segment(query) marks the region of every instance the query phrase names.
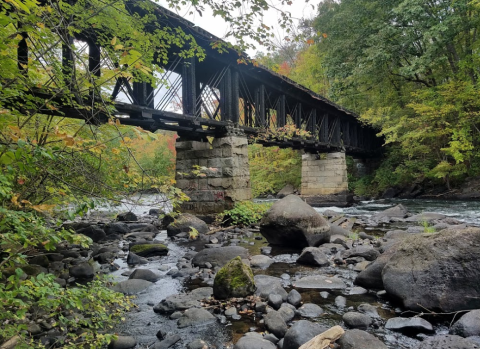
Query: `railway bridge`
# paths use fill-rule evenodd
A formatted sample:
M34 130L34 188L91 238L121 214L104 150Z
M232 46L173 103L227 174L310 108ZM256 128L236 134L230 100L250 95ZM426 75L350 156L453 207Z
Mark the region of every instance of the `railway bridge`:
M160 21L189 32L207 53L205 59L183 58L172 49L167 63L163 62L163 74L158 85L117 76L110 93L115 117L123 124L139 126L149 131L164 130L176 131L179 137L176 142L176 185L192 199L181 208L186 212L205 213L219 212L231 207L235 202L251 199L247 143L255 141L264 145L298 149L302 154L302 174L301 195L312 205L345 203L348 189L346 155L352 155L359 162L378 155L382 143L372 128L362 124L355 114L289 79L249 60L231 48L221 53L210 44L221 40L161 6L155 5L154 13ZM100 78L105 65L116 63L109 60L93 34L76 33L70 40L84 43L87 47L89 74ZM60 115L93 121L91 111L65 104L59 108ZM23 70L33 56L25 36L18 46L19 68ZM63 43L61 63L65 70L73 64L74 57L70 46ZM129 10L141 15L142 9L130 0ZM108 122L100 113L96 113L95 122ZM36 91L38 96L51 97L44 91ZM57 111L42 110L46 115Z

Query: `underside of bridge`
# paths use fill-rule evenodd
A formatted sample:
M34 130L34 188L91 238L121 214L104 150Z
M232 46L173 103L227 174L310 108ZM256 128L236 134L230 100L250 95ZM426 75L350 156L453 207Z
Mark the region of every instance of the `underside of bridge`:
M155 20L147 25L155 30L163 25L188 31L197 42L201 42L206 55L202 61L179 54L180 48L168 48L168 59L153 58L151 65L160 68L163 75L159 77L157 85L118 75L111 92L94 87L78 92L73 82L66 85L71 94L63 95L53 87L67 84L57 77L54 69L44 70L50 80L39 91L33 83L31 90L39 105L26 112L84 119L89 123L102 123L117 120L122 124L138 126L150 131L169 130L178 132L177 149L177 186L188 194L192 200L183 206L184 211L208 213L218 212L231 207L235 202L251 199L247 144L254 141L264 145L298 149L303 152L301 194L311 203L345 201L347 186L345 154L365 158L378 156L382 141L376 135L376 131L360 122L354 113L315 93L287 78L258 65L244 54L228 48L221 53L214 46L222 40L160 6L153 4ZM93 30L71 34L66 30L61 39L61 56L53 55L58 61L51 65L67 72L76 67L75 45L84 45L89 58L81 69L87 72L93 85L106 71L113 74L119 67L118 59L109 54L109 49L100 45L100 36ZM18 47L19 67L28 78L28 67L33 57L39 59L27 36L23 36ZM143 16L142 0L125 1L127 10L134 16ZM110 102L98 97L110 93ZM56 107L45 107L45 100ZM39 61L49 63L43 55Z

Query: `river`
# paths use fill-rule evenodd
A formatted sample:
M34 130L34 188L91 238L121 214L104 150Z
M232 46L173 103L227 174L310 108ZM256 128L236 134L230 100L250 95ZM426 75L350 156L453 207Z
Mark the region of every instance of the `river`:
M184 253L193 247L190 243L170 241L163 230L156 239L167 243L171 253L140 268L154 269L164 277L146 292L137 296L138 309L128 314L126 322L118 328L119 332L135 336L140 343L139 348L147 348L156 341L155 334L160 328L173 333L177 332L176 321L152 312L152 306L169 295L209 285L200 278L195 278L182 280L173 278L168 274L168 270L174 269ZM439 213L471 225L480 226L480 202L429 200L378 200L374 201L365 201L348 208L328 207L315 209L320 213L331 210L353 217L364 219L379 211L401 204L412 214L431 212ZM396 304L392 304L387 300L379 299L373 291L363 295L349 295L348 293L332 291L326 299L318 291L304 290L302 292L303 301L318 304L325 310L325 314L315 321L328 325L342 324L342 316L344 312L355 308L364 302L375 306L384 321L402 312ZM180 330L183 342L175 344L172 348L185 348L188 341L198 338L206 340L218 348L232 348L234 343L247 332L252 331L264 332L265 330L259 318L243 317L238 320L229 319L226 325L216 324L203 329L197 328L192 331ZM282 278L287 291L291 289L293 283L300 277L317 273L319 269L297 264L296 259L301 251L283 247L273 247L271 255L275 262L265 270L254 270L255 274L265 274ZM140 195L115 207L105 207L101 210L112 211L130 210L140 215L147 214L150 208L161 208L168 211L169 207L162 196ZM378 337L391 349L409 349L417 346L421 337L410 337L380 328L369 330ZM262 247L268 245L255 228L250 237L238 236L232 237L240 240L237 244L248 249L251 256L259 254ZM336 268L331 271L337 273L351 288L356 274L353 270ZM119 282L127 278L121 274L129 268L121 258L117 262L122 268L113 274ZM448 322L438 322L435 326L436 334L444 334L448 332ZM334 299L338 296L343 296L347 299L345 309L337 309ZM399 226L392 224L374 228L381 232ZM204 248L199 244L196 249ZM169 268L158 268L163 265ZM227 240L226 245L232 242Z

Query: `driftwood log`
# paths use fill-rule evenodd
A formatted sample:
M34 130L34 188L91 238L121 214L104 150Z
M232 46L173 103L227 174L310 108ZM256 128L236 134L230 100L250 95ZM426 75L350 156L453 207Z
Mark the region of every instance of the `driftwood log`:
M323 349L327 348L334 342L340 338L345 332L341 326L335 326L313 338L309 341L302 345L299 349Z

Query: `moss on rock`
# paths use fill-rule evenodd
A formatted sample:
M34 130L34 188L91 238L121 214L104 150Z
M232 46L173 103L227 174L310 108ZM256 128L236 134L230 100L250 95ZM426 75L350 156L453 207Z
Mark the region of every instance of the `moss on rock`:
M241 257L236 257L230 261L218 271L215 277L213 286L214 296L219 299L225 299L231 297L244 297L253 294L256 288L253 273L250 267L242 262Z
M144 257L160 256L165 255L168 253L168 247L162 244L137 244L130 247L130 251L134 253L139 256Z

